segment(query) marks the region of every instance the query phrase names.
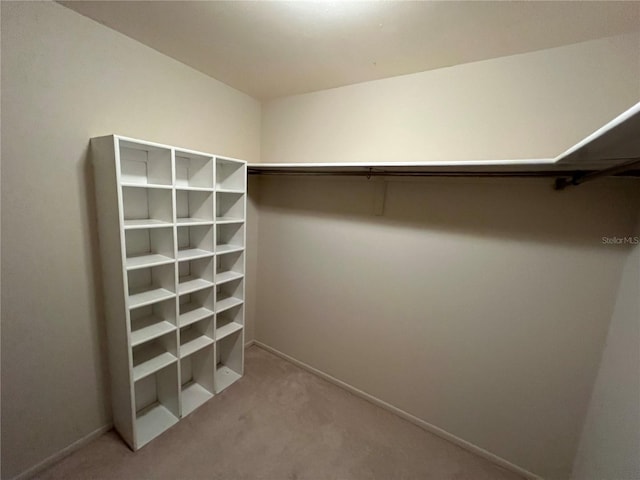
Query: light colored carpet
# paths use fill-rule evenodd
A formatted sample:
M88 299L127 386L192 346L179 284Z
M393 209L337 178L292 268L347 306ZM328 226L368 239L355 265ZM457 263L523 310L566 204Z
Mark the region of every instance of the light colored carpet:
M245 376L230 388L213 399L136 453L131 452L113 431L109 432L35 477L39 479L250 479L279 480L379 479L384 480L413 479L523 480L519 477L327 382L255 346L247 349Z

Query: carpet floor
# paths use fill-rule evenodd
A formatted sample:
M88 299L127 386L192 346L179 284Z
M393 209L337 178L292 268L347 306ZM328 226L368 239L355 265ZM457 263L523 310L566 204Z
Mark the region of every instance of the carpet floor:
M131 452L114 431L109 432L34 477L38 479L190 479L213 479L315 480L344 479L523 480L519 476L438 437L383 409L368 402L253 345L246 351L245 376L222 394L218 395L136 453Z

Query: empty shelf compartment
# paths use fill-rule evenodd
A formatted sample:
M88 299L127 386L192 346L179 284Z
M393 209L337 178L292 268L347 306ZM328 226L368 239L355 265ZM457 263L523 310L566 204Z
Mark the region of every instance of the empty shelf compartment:
M215 389L215 393L219 393L225 389L241 377L243 373L243 332L241 330L216 341L216 370L214 378Z
M228 309L217 315L216 320L216 325L215 336L216 340L220 340L232 334L237 332L243 328L244 320L244 306L241 304Z
M137 346L176 330L175 317L175 299L169 300L131 310L130 316L131 328L131 346Z
M136 382L134 387L136 411L136 448L140 448L179 421L179 396L177 363L174 363Z
M184 151L175 151L175 158L176 179L175 184L179 187L192 188L213 189L213 181L214 173L213 171L214 161L213 157L197 153Z
M181 328L180 333L180 357L183 358L209 345L213 344L213 317L209 317L192 324L186 327Z
M171 153L170 149L164 148L121 140L119 143L120 171L121 183L125 184L140 185L159 185L170 186L172 182L171 167Z
M171 263L174 261L173 256L174 245L172 228L157 228L153 229L147 229L125 230L126 270L142 268Z
M174 277L175 273L173 264L162 265L131 270L127 272L129 294L128 301L130 309L137 308L171 298L175 296L174 287L175 289Z
M178 289L179 294L185 294L209 287L213 286L213 257L204 258L181 262L178 265L179 278Z
M179 309L178 326L184 327L198 321L214 315L214 294L213 289L205 289L184 295L179 297Z
M187 415L213 397L214 391L214 349L212 344L207 347L199 350L181 360L181 373L182 417Z
M178 260L181 261L212 256L214 251L213 235L214 231L212 225L202 225L198 226L181 226L177 228Z
M230 253L223 255L219 255L216 259L216 270L215 283L220 284L243 278L244 274L244 255L242 251Z
M160 226L173 223L173 212L172 191L168 189L140 188L129 187L122 187L122 193L125 228L142 228L152 226Z
M225 222L232 222L243 221L245 217L245 197L243 193L239 193L217 192L216 197L216 220L218 223Z
M134 381L140 380L177 361L175 353L176 337L175 332L163 336L139 346L133 347L133 375Z
M219 313L235 306L242 304L244 299L244 284L243 279L235 279L221 284L216 287L216 313Z
M243 300L238 298L230 297L220 297L216 302L216 313L220 313L226 310L243 304Z
M199 191L176 189L176 211L177 223L182 225L195 224L203 224L212 222L214 218L213 213L214 193L209 191Z
M244 225L241 223L232 223L228 224L220 224L216 225L216 254L221 255L244 250L245 241L244 240Z
M243 191L245 190L246 174L246 162L231 159L216 157L216 189Z

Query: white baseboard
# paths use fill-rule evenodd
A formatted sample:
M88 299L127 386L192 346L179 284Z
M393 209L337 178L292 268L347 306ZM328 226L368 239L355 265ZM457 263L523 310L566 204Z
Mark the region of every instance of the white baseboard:
M13 478L12 480L25 480L42 471L63 459L64 458L110 430L114 427L111 423L103 426L59 451L32 467Z
M368 401L389 411L429 432L434 434L475 454L490 461L499 466L531 480L542 480L541 477L502 458L486 450L456 436L411 414L348 384L340 380L259 341L255 340L251 343L286 360Z

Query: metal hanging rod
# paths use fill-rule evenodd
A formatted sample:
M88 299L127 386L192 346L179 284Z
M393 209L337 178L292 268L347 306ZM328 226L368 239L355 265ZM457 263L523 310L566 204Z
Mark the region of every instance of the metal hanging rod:
M355 177L359 176L370 177L471 177L556 177L559 172L550 172L546 171L536 172L438 172L408 171L396 172L375 170L351 171L332 170L324 171L307 171L301 170L297 171L289 170L266 170L248 169L248 175L274 175L297 176L350 176ZM566 172L571 174L572 172Z
M565 176L555 179L554 189L558 190L562 190L570 186L577 186L590 181L609 176L612 176L627 172L636 168L640 168L640 158L631 158L625 162L609 168L601 170L589 172L576 172L569 176Z
M272 169L248 168L248 174L255 175L302 176L319 176L365 177L369 179L373 177L440 177L529 178L555 178L554 185L555 190L562 190L570 186L576 186L599 178L624 174L640 168L640 158L609 159L619 162L616 166L600 170L578 170L560 171L556 170L530 171L468 171L464 172L411 170L387 170L379 168L367 167L357 170L346 170L337 165L335 169L325 167L321 169L289 168L276 168ZM632 176L640 176L636 174Z

